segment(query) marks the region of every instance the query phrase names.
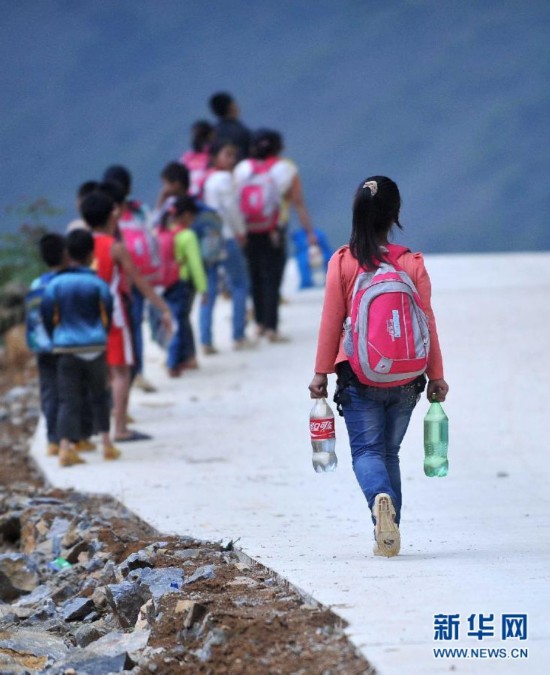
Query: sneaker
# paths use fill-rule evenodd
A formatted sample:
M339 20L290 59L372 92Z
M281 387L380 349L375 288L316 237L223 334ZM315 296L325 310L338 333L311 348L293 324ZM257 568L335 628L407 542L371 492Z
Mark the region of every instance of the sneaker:
M109 461L117 460L121 455L121 451L112 444L105 447L104 446L103 455L104 460Z
M374 547L374 555L388 557L392 557L398 555L400 548L400 535L398 527L395 521L395 510L390 496L385 493L381 493L376 496L372 512L376 522L375 527L375 537L376 543Z
M96 444L88 439L82 439L74 444L74 450L77 452L90 452L96 450Z
M257 343L245 337L239 340L234 343L234 350L239 351L254 349L257 347Z
M146 393L153 393L157 392L157 388L146 379L141 373L135 376L132 385Z
M203 345L202 350L203 350L203 354L207 356L211 355L215 355L219 353L217 349L211 345L206 344L208 345Z
M72 449L65 451L60 451L59 456L59 462L61 467L67 467L79 464L83 464L87 462L77 454L79 453Z
M57 456L59 453L59 445L56 443L51 442L53 443L48 443L47 450L47 455L50 456Z

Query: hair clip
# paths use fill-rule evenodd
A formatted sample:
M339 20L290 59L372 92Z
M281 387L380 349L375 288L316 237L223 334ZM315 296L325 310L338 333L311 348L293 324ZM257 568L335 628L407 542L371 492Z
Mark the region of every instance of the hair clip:
M376 181L367 181L363 184L363 188L367 188L370 190L371 196L372 197L374 197L377 193L378 189L378 185Z

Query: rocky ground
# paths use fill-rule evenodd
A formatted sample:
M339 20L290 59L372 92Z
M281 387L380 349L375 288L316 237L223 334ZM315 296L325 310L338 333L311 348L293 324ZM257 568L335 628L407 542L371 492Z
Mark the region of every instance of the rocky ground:
M28 444L38 419L37 387L33 370L28 368L23 379L18 371L19 384L0 370L0 673L102 674L114 672L161 673L337 674L354 675L375 672L345 637L341 620L329 610L304 597L268 569L246 557L231 544L224 546L184 537L163 536L111 498L48 488L28 456Z

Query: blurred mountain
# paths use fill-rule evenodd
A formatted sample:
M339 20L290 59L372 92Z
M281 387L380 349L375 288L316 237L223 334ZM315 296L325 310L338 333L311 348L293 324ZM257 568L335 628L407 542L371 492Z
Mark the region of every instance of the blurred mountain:
M550 5L547 1L482 0L460 3L450 0L406 0L380 3L369 0L233 0L224 3L211 0L17 0L0 0L1 110L0 153L0 209L25 198L45 196L67 213L56 225L60 228L74 216L74 192L80 181L98 176L109 163L124 163L134 172L135 195L150 203L156 198L159 169L186 149L190 122L209 115L206 101L215 90L230 90L240 103L243 120L251 127L270 126L283 131L288 155L298 163L314 222L328 232L335 246L348 238L352 197L357 184L369 174L387 174L399 183L403 199L402 219L406 229L400 240L429 252L549 249L550 196L544 177L550 175L548 108L550 84L548 32ZM2 215L3 230L14 224Z

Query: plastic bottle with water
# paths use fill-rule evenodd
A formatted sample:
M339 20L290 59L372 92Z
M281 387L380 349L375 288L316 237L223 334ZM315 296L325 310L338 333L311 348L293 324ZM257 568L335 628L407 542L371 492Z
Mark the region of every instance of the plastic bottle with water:
M313 453L312 458L313 467L318 473L335 471L337 464L337 457L335 451L335 432L334 413L325 398L317 399L310 413L310 434Z
M433 400L424 419L424 472L427 477L443 477L447 476L448 470L448 418L439 402Z
M308 259L311 275L311 280L314 287L322 287L325 285L326 277L324 258L321 248L316 244L311 244L308 249Z

